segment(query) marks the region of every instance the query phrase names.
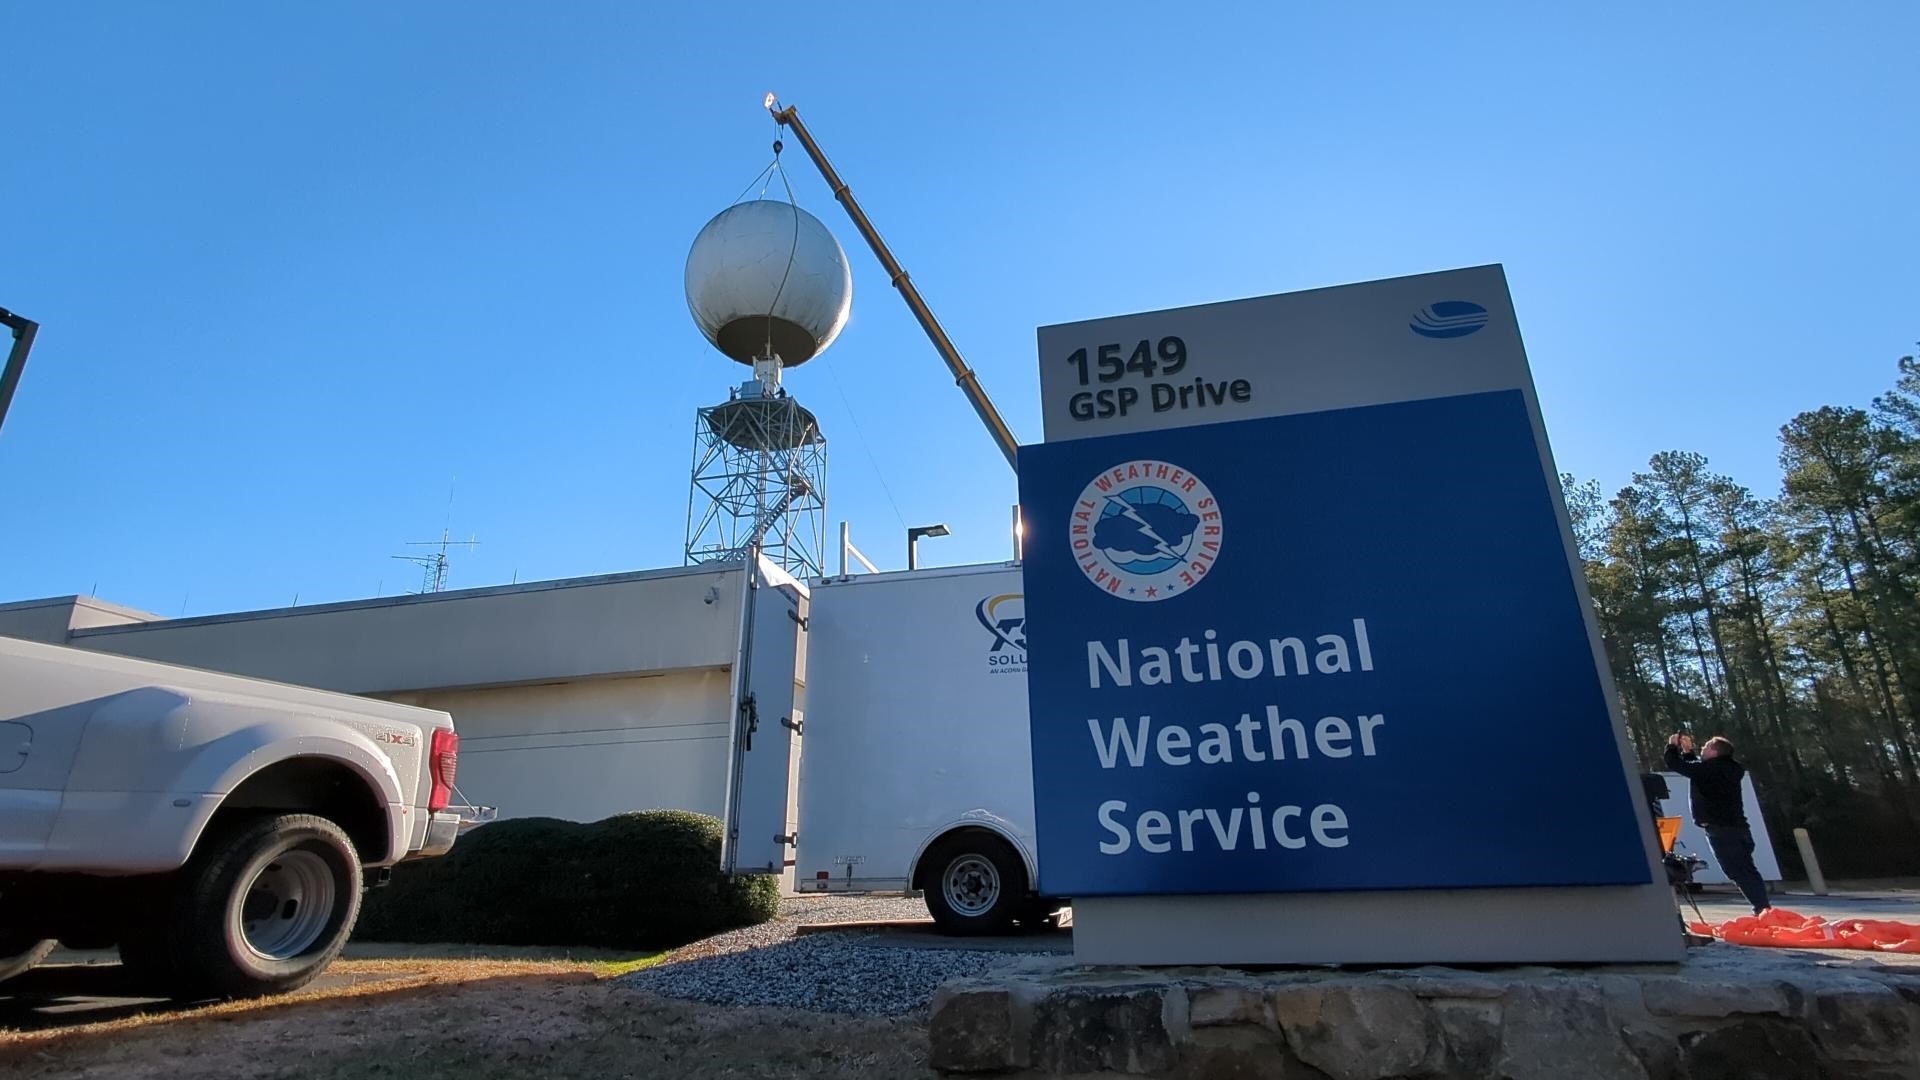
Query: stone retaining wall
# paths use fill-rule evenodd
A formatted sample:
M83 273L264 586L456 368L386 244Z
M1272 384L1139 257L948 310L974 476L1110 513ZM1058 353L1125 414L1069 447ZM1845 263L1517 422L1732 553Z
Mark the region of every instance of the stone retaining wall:
M1023 961L989 977L945 984L933 1000L930 1035L932 1066L948 1073L1122 1074L1167 1077L1375 1080L1397 1077L1446 1078L1693 1080L1732 1078L1920 1080L1920 967L1714 945L1671 967L1560 969L1535 967L1477 971L1433 967L1367 972L1326 971L1240 972L1222 969L1124 969L1076 967L1063 957Z

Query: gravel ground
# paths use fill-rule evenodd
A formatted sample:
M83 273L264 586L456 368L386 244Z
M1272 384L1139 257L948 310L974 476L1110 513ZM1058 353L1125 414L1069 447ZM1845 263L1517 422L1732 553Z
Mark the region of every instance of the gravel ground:
M725 933L687 945L669 955L662 963L671 964L775 945L795 937L799 924L815 923L915 919L930 919L923 900L912 898L847 896L842 897L789 897L781 900L779 913L770 922Z
M852 896L806 896L783 898L780 904L779 920L791 919L801 923L820 923L886 920L921 920L932 922L924 900L916 897Z
M717 1004L790 1007L829 1012L870 1015L899 1015L925 1008L938 985L948 979L978 975L1018 954L952 948L920 949L881 944L873 935L852 932L795 936L800 923L926 919L925 904L918 899L855 897L811 897L783 899L779 916L768 923L722 934L677 950L658 965L619 980L627 988L673 998Z

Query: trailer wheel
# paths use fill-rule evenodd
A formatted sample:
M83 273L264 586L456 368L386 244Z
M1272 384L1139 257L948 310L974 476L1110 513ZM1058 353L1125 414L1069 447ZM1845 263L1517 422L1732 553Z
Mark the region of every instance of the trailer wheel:
M940 932L951 935L970 936L1007 933L1030 901L1030 887L1022 858L1004 839L988 833L976 832L947 837L936 844L924 858L925 902Z
M121 943L122 956L131 973L164 981L167 993L184 998L261 996L294 990L316 978L343 948L359 911L363 881L357 852L345 833L330 820L312 815L290 814L242 819L215 836L207 836L173 884L152 925Z

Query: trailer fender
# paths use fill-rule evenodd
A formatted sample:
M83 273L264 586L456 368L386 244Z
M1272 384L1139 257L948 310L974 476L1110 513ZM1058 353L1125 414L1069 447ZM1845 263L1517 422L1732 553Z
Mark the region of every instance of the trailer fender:
M1029 882L1038 883L1037 860L1029 844L1021 838L1012 822L983 808L968 811L929 832L914 852L908 868L908 881L910 886L918 888L920 864L927 851L948 835L963 829L982 829L996 834L1009 843L1020 856L1026 869Z

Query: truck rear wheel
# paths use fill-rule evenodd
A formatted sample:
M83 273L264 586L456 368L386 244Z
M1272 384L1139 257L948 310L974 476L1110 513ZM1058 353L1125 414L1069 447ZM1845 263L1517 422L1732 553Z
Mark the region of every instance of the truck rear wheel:
M925 855L924 898L938 929L945 934L969 936L1009 933L1016 917L1024 912L1030 900L1026 868L1018 853L1003 838L982 832L961 834L941 840Z
M50 939L28 941L9 937L0 937L0 982L11 979L28 971L44 960L56 946L57 942Z
M291 991L315 979L343 948L358 915L363 881L357 852L344 832L330 820L312 815L293 814L244 818L205 838L160 906L158 920L122 944L122 958L136 976L147 975L177 997L253 997Z

